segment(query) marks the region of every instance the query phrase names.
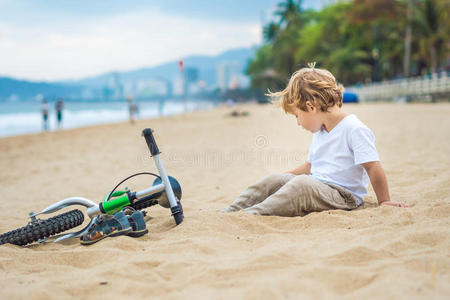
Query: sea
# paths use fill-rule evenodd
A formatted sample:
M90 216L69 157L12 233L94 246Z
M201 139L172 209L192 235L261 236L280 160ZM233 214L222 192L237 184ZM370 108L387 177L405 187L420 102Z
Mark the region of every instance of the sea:
M62 129L76 128L98 124L122 122L129 120L129 104L125 101L92 101L88 102L76 101L64 102ZM41 111L41 103L36 101L10 101L8 102L0 102L0 137L1 137L43 132L43 123ZM137 119L152 118L174 115L199 110L209 110L213 108L217 105L216 101L191 99L186 101L176 100L167 100L163 102L157 101L140 101L136 102L138 108ZM57 130L56 111L54 102L48 102L49 114L48 118L50 131Z

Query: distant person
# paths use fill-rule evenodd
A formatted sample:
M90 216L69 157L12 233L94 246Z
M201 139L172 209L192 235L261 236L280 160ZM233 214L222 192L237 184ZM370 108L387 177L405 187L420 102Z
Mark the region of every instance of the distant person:
M138 111L138 107L135 103L133 97L129 96L127 99L129 107L129 117L130 123L134 123L136 119Z
M270 174L248 188L229 206L224 208L222 212L242 211L253 215L270 215L290 217L303 216L309 213L335 209L352 210L363 204L363 199L367 192L369 179L375 192L379 205L407 207L406 204L391 201L386 177L379 158L375 143L375 138L371 130L354 115L342 111L343 87L337 83L335 77L327 70L314 68L314 62L310 67L301 69L293 74L286 88L280 92L268 94L279 99L278 104L286 112L296 117L296 124L313 133L313 137L306 162L299 166L283 173Z
M41 105L42 123L42 127L43 131L48 131L49 129L48 122L49 108L47 100L43 99Z
M62 128L63 110L64 106L64 102L62 99L58 99L57 103L56 101L55 110L56 108L57 125L58 129L60 129Z
M247 116L250 114L248 113L250 112L241 110L240 108L236 106L236 100L229 98L226 101L226 105L231 108L232 108L232 110L229 115L232 117L236 117Z
M165 103L165 99L160 99L158 105L158 113L159 117L163 116Z

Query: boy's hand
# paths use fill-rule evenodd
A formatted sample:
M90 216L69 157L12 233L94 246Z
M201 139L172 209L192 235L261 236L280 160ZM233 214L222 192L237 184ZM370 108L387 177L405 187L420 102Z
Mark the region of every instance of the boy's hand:
M393 206L398 207L408 207L410 206L404 203L400 203L389 201L385 201L381 203L380 206L383 205Z
M284 173L288 173L296 175L309 174L310 174L311 166L312 165L308 162L305 162L305 163L294 169L286 172Z
M385 205L397 207L409 207L407 204L394 202L390 201L390 197L389 194L387 181L386 176L382 167L379 161L375 161L373 162L369 162L361 164L365 169L370 179L373 188L376 194L379 205Z

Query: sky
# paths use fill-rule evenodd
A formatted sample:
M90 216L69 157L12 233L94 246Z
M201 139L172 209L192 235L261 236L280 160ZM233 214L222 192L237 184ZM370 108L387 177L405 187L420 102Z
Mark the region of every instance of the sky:
M262 25L273 19L273 13L279 0L156 0L151 1L133 0L67 0L63 1L53 0L0 0L0 76L37 81L52 81L83 78L113 71L126 71L155 65L193 55L215 55L232 48L259 46L262 40ZM303 0L303 7L318 9L327 1Z

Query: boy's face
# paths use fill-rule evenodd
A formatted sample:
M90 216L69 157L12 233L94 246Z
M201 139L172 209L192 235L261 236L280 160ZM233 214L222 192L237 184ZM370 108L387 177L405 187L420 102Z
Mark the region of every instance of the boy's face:
M305 129L314 133L320 130L323 124L323 123L320 117L320 114L317 108L314 106L308 101L306 104L307 105L307 109L308 111L306 112L296 107L294 107L291 113L295 116L297 120L297 124Z

